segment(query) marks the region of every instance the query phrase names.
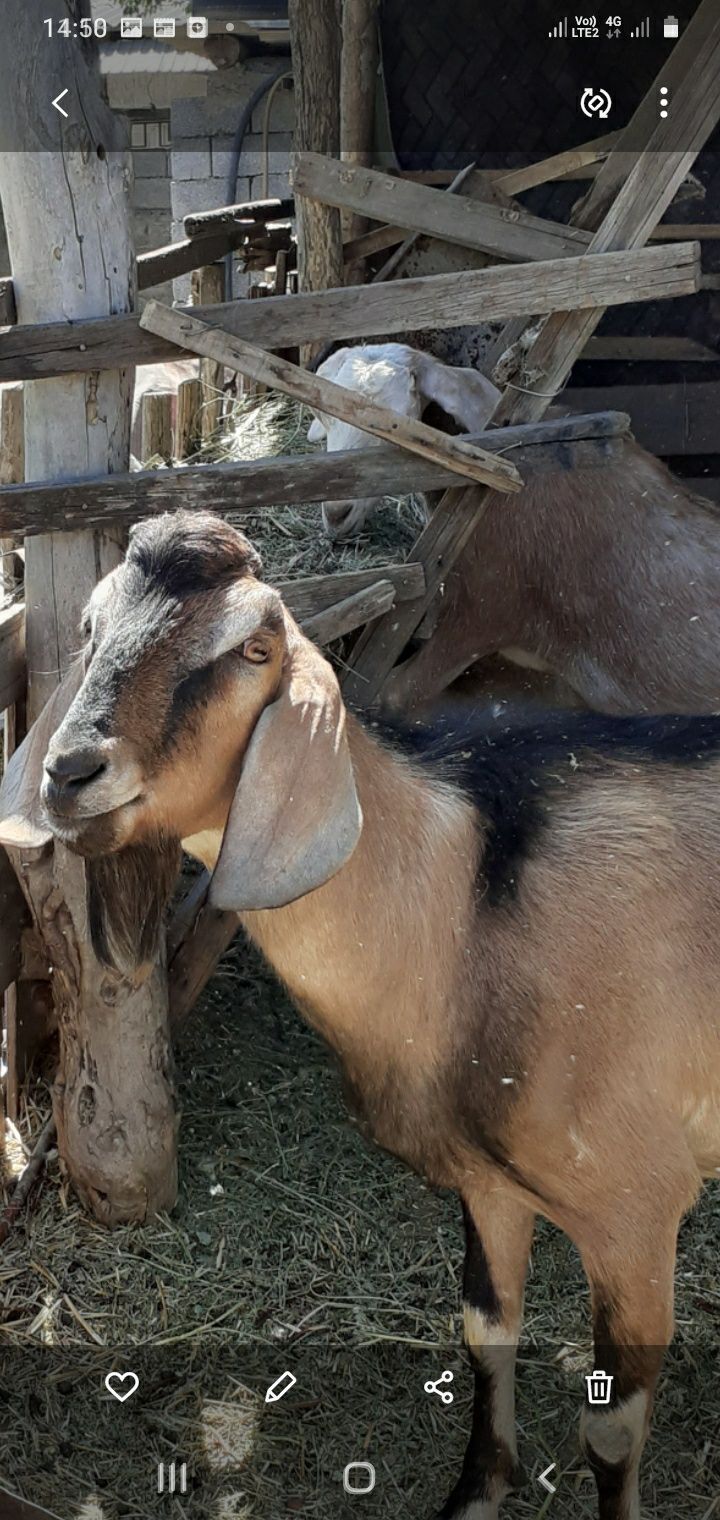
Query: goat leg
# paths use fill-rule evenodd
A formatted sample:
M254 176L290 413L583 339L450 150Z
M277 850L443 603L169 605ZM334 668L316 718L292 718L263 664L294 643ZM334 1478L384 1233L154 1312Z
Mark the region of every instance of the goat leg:
M475 1387L471 1435L460 1478L437 1520L496 1520L503 1497L525 1480L517 1456L514 1398L515 1362L522 1315L523 1292L534 1223L534 1214L509 1194L487 1188L464 1200L466 1247L463 1295L465 1341L474 1375Z

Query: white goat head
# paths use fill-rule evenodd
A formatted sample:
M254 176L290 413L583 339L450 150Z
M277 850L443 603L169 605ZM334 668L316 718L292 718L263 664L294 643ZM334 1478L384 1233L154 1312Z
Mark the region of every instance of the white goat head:
M499 398L499 391L484 375L472 369L449 367L429 354L398 343L341 348L318 367L318 374L408 418L420 419L431 403L435 403L461 431L478 432L483 430ZM331 537L342 540L358 533L382 497L325 503L323 507L324 524ZM373 436L335 418L319 413L309 429L308 440L315 441L326 440L327 451L368 448L379 442Z

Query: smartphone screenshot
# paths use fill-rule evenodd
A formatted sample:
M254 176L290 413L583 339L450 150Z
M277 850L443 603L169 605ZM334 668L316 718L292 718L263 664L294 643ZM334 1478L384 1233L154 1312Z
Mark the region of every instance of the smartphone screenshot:
M1 0L0 47L0 1520L720 1520L720 7L716 0L630 0L582 15L550 0Z

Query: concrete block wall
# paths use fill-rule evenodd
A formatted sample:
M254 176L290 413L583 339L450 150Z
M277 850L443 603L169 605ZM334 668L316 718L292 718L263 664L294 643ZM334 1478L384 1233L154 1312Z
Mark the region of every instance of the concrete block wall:
M202 100L177 100L171 107L172 240L183 237L183 218L190 213L211 210L228 203L228 176L231 164L233 139L242 111L263 78L277 72L278 59L252 59L207 78L207 96ZM272 101L267 143L267 188L264 176L263 128L266 100L259 102L246 134L232 201L237 202L269 196L287 197L294 121L294 99L292 89L280 84ZM190 276L174 281L174 300L189 300ZM253 277L235 272L233 287L235 296L245 293Z

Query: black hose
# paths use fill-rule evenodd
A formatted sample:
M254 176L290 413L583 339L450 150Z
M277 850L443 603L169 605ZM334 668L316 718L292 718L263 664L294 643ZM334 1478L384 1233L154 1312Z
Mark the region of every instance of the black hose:
M281 75L288 72L289 58L284 58L275 71L262 80L243 108L233 139L232 153L226 186L226 205L233 205L236 200L238 171L245 136L256 107L273 86ZM225 258L225 271L226 299L233 299L233 270L232 253L228 253Z

